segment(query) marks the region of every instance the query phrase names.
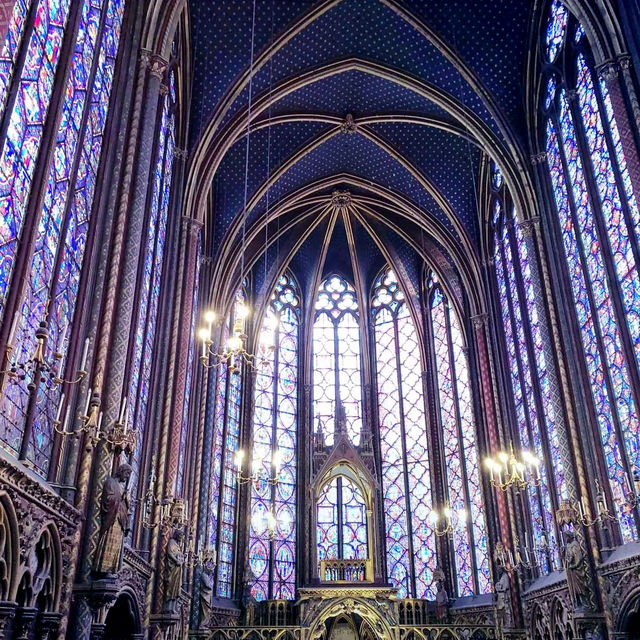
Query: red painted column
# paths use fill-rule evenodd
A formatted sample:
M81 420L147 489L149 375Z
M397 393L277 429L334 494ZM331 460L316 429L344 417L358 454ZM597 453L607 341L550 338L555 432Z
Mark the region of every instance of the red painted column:
M169 452L167 468L167 495L175 495L178 472L180 441L182 426L190 343L192 338L191 331L193 308L193 294L195 283L198 237L202 224L195 219L184 217L182 221L186 253L182 254L187 260L180 289L177 293L176 318L179 322L175 347L177 356L174 374L173 402L169 442Z
M0 0L0 42L3 42L7 33L8 29L9 22L14 8L15 0Z
M480 377L480 387L482 395L485 420L490 451L494 452L500 450L500 443L496 416L493 403L492 378L488 352L486 335L487 325L487 315L481 315L472 318L474 329ZM506 502L504 493L498 490L497 499L498 521L501 539L507 545L510 531L508 523Z

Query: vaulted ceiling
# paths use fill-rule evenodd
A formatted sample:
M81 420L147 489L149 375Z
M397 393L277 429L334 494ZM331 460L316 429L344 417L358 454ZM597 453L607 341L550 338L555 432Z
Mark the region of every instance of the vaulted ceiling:
M206 218L208 247L215 259L218 282L231 285L238 274L238 244L246 238L246 264L253 264L255 281L268 287L283 264L288 264L306 287L312 287L315 272L350 269L349 250L357 247L359 270L368 287L385 260L393 260L407 287L419 286L421 260L451 274L453 284L474 282L482 233L482 186L489 157L505 168L523 166L527 148L524 81L529 55L531 26L538 10L531 0L255 0L192 0L190 7L193 71L190 129L191 172L186 200ZM335 191L350 191L349 207L336 206Z

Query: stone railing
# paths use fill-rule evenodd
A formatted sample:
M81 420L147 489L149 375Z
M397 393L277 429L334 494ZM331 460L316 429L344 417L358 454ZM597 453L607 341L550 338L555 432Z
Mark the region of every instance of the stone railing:
M320 573L322 582L334 583L338 582L353 583L372 582L372 568L370 560L362 560L354 559L352 560L340 559L321 560Z

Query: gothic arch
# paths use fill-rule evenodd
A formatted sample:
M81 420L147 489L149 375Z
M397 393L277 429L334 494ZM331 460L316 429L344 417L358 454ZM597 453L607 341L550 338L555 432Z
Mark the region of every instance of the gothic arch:
M271 245L300 220L314 213L332 214L328 209L322 210L322 203L331 204L331 196L322 193L327 189L344 185L367 190L368 196L353 196L353 201L363 213L379 217L378 207L395 214L431 235L449 252L462 280L463 289L467 292L472 313L483 313L485 304L482 293L484 289L479 258L474 253L464 252L448 230L434 217L424 215L420 210L401 195L390 191L384 187L353 175L341 174L319 180L304 187L286 197L269 213L269 222L286 215L291 217L282 222L278 230L279 235L272 233L269 238ZM235 249L234 234L229 230L220 249L220 257L215 266L211 289L217 296L211 302L214 307L220 300L228 300L230 292L235 290L240 283L236 272L240 257ZM399 222L380 218L384 225L400 235L408 243L428 262L432 262L422 246L418 244L418 237L406 231ZM246 235L249 254L245 263L249 266L258 259L257 252L251 254L251 243L264 237L265 216L261 216L247 231ZM295 251L291 250L277 272L285 270ZM433 265L437 272L442 271L440 265ZM316 219L316 225L322 216L318 215ZM446 273L442 272L441 276L445 279ZM304 206L314 205L313 209ZM298 246L304 241L301 237Z
M7 494L0 494L0 601L14 601L17 587L17 578L19 562L19 534L16 513L11 500Z
M615 620L615 631L623 634L633 630L637 631L637 627L630 626L640 624L640 584L636 584L626 595L619 609L618 614Z
M313 640L319 639L324 637L324 627L327 621L332 618L338 618L357 614L370 625L378 640L392 640L394 635L388 621L366 601L360 598L353 598L345 597L330 601L321 611L317 612L315 620L311 623L307 637Z
M43 613L48 613L58 611L61 593L62 573L62 553L60 539L55 523L49 522L42 527L38 536L33 538L36 540L26 552L20 571L20 580L17 588L16 599L18 606L29 608L36 608Z
M106 615L104 640L116 640L116 638L126 638L126 640L132 640L134 634L140 634L143 630L142 617L140 607L135 592L127 586L119 592L118 596L109 609Z

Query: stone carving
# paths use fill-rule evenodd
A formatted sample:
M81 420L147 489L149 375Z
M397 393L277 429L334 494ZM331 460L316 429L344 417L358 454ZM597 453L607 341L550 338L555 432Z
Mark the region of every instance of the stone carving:
M347 433L347 419L346 410L344 404L342 400L338 400L336 405L335 426L335 435Z
M350 192L345 190L337 190L332 193L331 202L334 207L346 207L350 205L352 200Z
M354 119L352 114L347 114L344 121L343 121L340 126L341 133L345 133L350 135L357 132L357 125Z
M500 632L505 628L511 626L512 617L511 615L510 592L510 579L507 571L503 566L498 565L497 573L499 577L494 586L495 594L496 626Z
M164 592L165 596L164 607L164 612L175 614L178 612L178 606L182 583L182 569L185 560L182 546L183 544L183 534L182 530L178 528L174 528L167 545L165 560L164 577Z
M214 574L213 576L214 567L211 562L207 562L203 567L200 576L200 629L205 629L211 627L212 602L214 582Z
M129 499L127 491L127 486L132 470L128 464L124 463L119 466L114 475L106 479L103 485L100 506L100 528L98 542L93 563L93 572L99 575L112 574L118 573L122 565L122 556L125 536L129 533Z
M590 608L590 590L589 586L590 582L588 565L579 543L573 531L566 531L565 535L567 542L564 560L569 590L574 606L578 610L584 610Z
M446 619L448 615L449 599L446 589L445 575L443 571L440 567L437 567L434 573L434 581L436 585L436 596L435 600L436 610L436 619L440 622Z

